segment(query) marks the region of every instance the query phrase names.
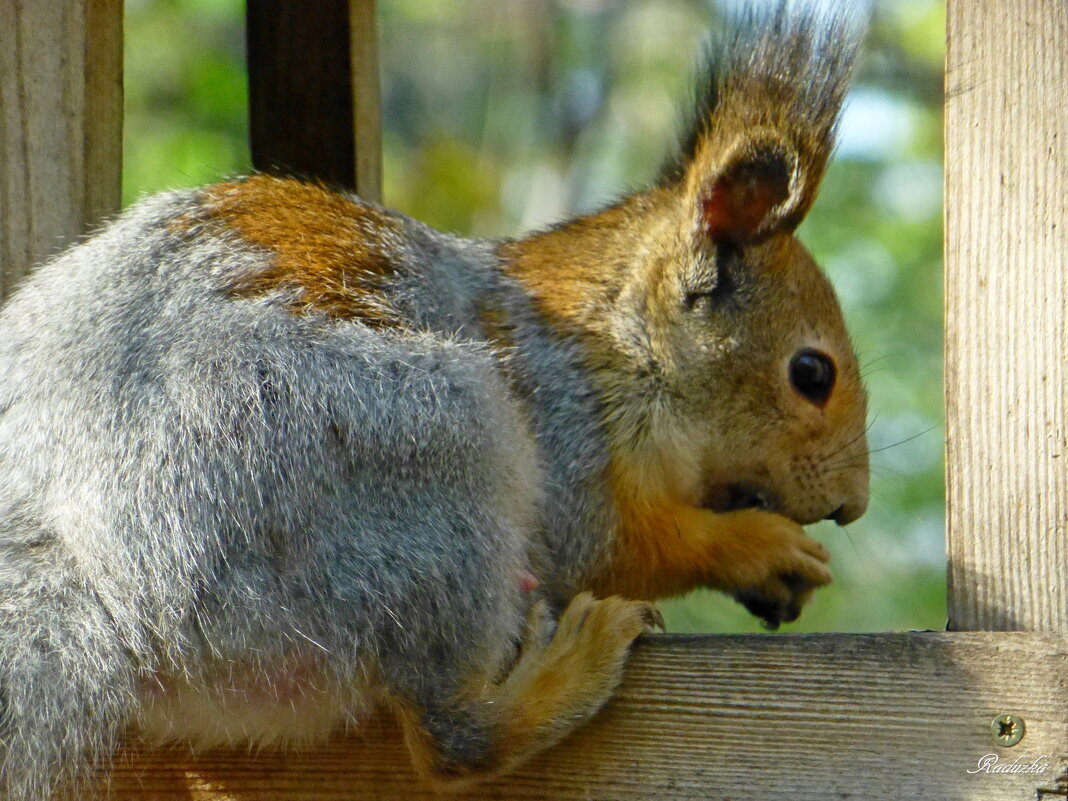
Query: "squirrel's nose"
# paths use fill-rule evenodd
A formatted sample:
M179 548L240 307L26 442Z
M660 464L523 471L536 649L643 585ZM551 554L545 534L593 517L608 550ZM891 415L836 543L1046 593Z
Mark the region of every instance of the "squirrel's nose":
M827 515L825 519L834 520L839 526L844 526L857 520L865 513L868 503L866 496L862 499L852 500L839 506L833 511Z

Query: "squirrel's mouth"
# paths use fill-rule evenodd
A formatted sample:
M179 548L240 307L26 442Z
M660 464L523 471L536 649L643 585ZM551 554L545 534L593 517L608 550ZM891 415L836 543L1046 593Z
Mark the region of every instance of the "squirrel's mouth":
M720 484L713 485L703 499L701 506L715 512L727 512L748 509L760 509L770 511L776 511L777 504L774 495L764 487L750 482L728 482Z

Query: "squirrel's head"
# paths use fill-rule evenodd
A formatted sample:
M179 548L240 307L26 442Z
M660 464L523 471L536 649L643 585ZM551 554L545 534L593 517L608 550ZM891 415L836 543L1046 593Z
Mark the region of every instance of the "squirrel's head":
M651 261L640 291L648 299L649 343L660 363L662 379L678 418L682 449L693 461L689 476L678 474L688 494L703 493L697 504L721 511L752 506L765 507L807 524L827 517L846 524L865 512L868 498L868 454L866 438L866 399L856 359L835 294L818 266L794 234L815 193L823 165L783 138L757 129L717 155L698 153L681 180L666 188L677 224L671 243Z
M768 508L806 525L828 517L844 525L863 515L868 503L868 452L866 438L866 399L855 356L834 291L812 257L793 234L814 198L826 158L775 132L755 127L724 148L699 150L678 175L638 201L640 208L621 207L634 226L629 257L634 265L620 291L607 331L612 341L601 377L611 411L609 418L617 457L627 462L633 485L664 484L663 491L695 505L721 511L752 507Z
M734 38L714 50L695 118L680 155L648 198L655 198L659 231L640 235L651 246L629 289L644 305L646 340L660 369L667 395L683 421L679 454L689 451L694 462L673 478L691 493L705 493L698 503L719 510L762 505L805 524L829 517L845 524L864 514L868 499L868 452L865 433L866 401L855 356L833 289L794 233L812 206L830 154L856 45L845 17L828 20L791 15L784 6L769 20L739 28Z
M868 501L868 453L865 432L866 398L838 302L826 278L793 233L811 207L828 160L856 46L842 7L831 4L831 20L792 12L786 3L770 16L734 27L730 39L712 48L691 131L657 186L606 210L522 240L504 250L509 271L521 279L550 326L581 343L604 402L617 493L648 505L660 497L721 511L763 506L804 524L829 517L844 525L863 514Z

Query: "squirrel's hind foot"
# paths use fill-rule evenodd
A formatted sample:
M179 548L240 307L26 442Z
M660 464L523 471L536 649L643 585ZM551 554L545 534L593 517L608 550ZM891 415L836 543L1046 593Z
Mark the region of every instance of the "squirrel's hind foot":
M664 625L658 611L649 603L618 598L596 599L589 593L581 593L573 599L553 628L541 602L535 605L528 618L519 659L513 669L499 684L489 686L456 708L418 715L409 709L401 716L415 768L441 790L456 790L509 770L553 744L600 710L620 683L627 653L635 638ZM456 730L464 729L463 749L453 748Z

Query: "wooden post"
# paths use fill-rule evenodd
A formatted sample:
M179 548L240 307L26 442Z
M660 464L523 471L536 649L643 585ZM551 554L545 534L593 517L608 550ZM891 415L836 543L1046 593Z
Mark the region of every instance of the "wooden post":
M356 190L361 196L374 201L381 199L381 146L374 0L304 0L298 3L281 3L270 0L247 0L247 36L250 91L250 130L253 165L259 170L318 178L340 187Z
M354 110L353 120L356 176L356 191L364 198L378 202L382 201L382 163L380 79L377 43L377 20L375 0L349 0L350 63Z
M1056 0L1005 3L998 0L973 0L949 3L946 122L946 315L947 484L950 624L956 630L1039 630L1068 632L1068 104L1068 3Z
M50 256L119 208L121 185L122 81L122 0L3 0L0 4L0 301L34 264Z

